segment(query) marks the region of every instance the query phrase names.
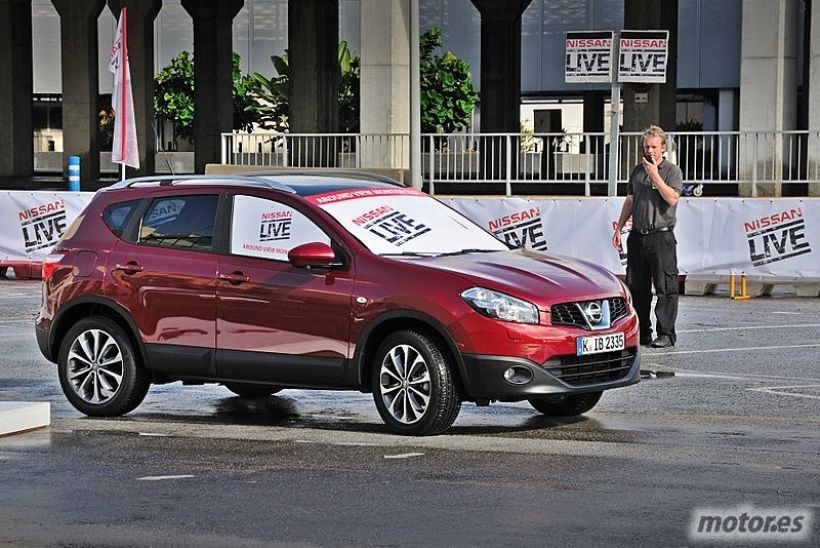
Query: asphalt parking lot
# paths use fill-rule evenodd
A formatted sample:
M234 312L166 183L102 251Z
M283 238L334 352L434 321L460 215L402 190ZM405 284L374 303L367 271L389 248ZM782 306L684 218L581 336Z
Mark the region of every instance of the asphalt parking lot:
M690 535L691 520L702 508L751 508L808 513L801 537L774 537L762 545L820 545L820 529L815 518L820 501L820 299L781 296L734 302L723 296L681 297L677 348L644 350L644 380L639 385L607 392L594 410L581 419L557 420L537 416L526 404L497 404L481 408L467 403L449 434L430 438L406 438L387 434L368 394L287 390L265 399L239 399L220 386L183 387L179 383L153 387L144 403L126 418L90 420L73 410L62 396L54 367L41 357L33 337L33 317L39 304L39 282L0 279L0 401L50 401L53 423L48 429L0 438L0 546L115 546L426 545L487 545L680 546L715 541Z

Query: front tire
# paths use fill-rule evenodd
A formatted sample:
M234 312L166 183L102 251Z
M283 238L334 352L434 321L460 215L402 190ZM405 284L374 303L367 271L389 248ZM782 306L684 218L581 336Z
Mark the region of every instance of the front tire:
M391 430L402 435L434 435L445 431L453 424L460 410L461 402L459 389L445 354L436 342L425 333L413 330L402 330L389 335L377 349L372 368L372 386L375 403L379 414Z
M598 402L602 395L601 391L578 394L570 394L537 399L530 399L529 402L532 407L544 415L554 417L575 416L580 415L592 409Z
M90 416L118 416L130 412L142 402L150 386L150 375L140 362L131 340L123 328L111 319L103 316L92 316L78 322L70 328L61 344L58 355L58 373L62 388L69 402L79 411Z

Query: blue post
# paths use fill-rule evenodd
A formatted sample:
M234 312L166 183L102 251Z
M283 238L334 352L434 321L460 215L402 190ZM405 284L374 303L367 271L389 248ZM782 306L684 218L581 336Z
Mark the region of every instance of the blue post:
M67 190L71 192L80 192L80 156L69 156L68 161L68 186Z

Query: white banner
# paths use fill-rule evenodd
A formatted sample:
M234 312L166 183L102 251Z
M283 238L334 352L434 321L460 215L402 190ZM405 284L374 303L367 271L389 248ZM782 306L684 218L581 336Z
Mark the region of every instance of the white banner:
M785 277L820 277L820 199L758 199L724 198L720 199L682 198L678 207L678 222L675 232L678 243L678 261L680 274L713 274L728 275L731 271L757 275ZM592 261L620 274L625 274L625 254L620 254L611 245L612 233L623 203L623 198L600 198L532 200L519 198L483 199L452 198L444 201L509 243ZM533 219L534 214L541 214L540 223Z
M713 274L726 275L731 271L766 276L820 278L820 199L808 198L800 199L682 198L678 207L678 222L675 232L678 243L679 270L681 274ZM591 261L620 274L624 273L625 257L611 246L612 231L621 210L623 198L564 198L536 200L512 198L451 198L442 200L507 243ZM92 198L93 193L0 191L0 261L42 261L59 238ZM460 245L464 243L456 234L448 232L447 239ZM407 203L412 203L412 196L403 196ZM425 212L412 210L424 219ZM363 207L370 203L358 202Z
M48 255L51 249L73 220L80 214L92 197L94 193L2 191L0 195L0 260L40 262Z

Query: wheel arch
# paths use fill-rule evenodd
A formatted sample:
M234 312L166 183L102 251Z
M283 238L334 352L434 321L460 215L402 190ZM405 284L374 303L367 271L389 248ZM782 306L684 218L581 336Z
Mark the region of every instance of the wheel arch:
M456 365L454 374L464 393L468 393L465 381L467 377L464 373L465 364L455 342L445 327L432 317L412 310L396 310L381 315L368 326L359 339L353 359L355 376L354 383L366 392L371 391L371 375L373 358L380 343L391 333L402 330L415 329L422 331L436 340L441 348Z
M146 354L143 342L138 335L138 330L125 309L110 300L99 297L82 297L68 303L56 314L51 326L48 348L52 361L57 362L60 347L68 331L81 319L91 316L104 316L115 322L125 331L132 343L138 355L140 361L144 366L146 362Z

